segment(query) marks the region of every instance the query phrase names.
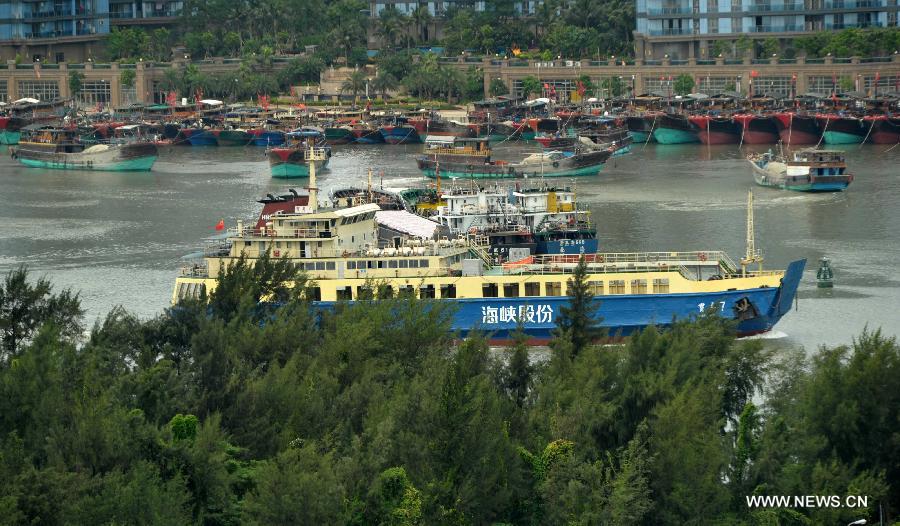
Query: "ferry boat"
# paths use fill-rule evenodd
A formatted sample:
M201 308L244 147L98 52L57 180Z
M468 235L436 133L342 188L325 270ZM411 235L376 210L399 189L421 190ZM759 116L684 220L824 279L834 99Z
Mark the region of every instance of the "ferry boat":
M843 191L853 180L853 175L846 172L847 165L843 151L808 148L793 152L790 156L774 154L771 150L765 153L748 155L748 159L753 169L755 179L758 185L804 192L822 192Z
M595 149L571 152L553 151L545 151L529 155L519 162L496 161L491 159L491 151L488 138L471 139L440 136L427 138L425 152L416 158L418 168L428 177L468 178L473 179L499 178L564 177L597 175L615 150L609 149Z
M272 178L300 178L309 176L309 167L312 162L316 162L319 169L327 167L331 154L331 148L325 143L324 134L319 128L305 127L285 134L286 143L284 145L269 149L267 154L270 166ZM315 161L311 160L308 155L311 147L323 150L324 159Z
M548 341L562 308L569 303L567 284L577 264L577 256L533 256L502 265L492 265L484 236L434 239L408 238L383 241L378 238L375 217L380 207L371 203L339 209L318 210L314 164L310 174L309 206L296 206L293 213L274 214L261 227L245 226L240 221L223 243L206 248L203 261L186 266L174 285L172 302L200 298L214 291L219 272L241 256L252 262L264 255L287 259L304 270L313 283L307 290L308 298L319 309L330 309L338 302L368 301L388 295L409 296L454 304L451 329L465 337L472 330L489 331L493 340L506 340L521 319L532 342ZM762 258L748 246L748 254L738 266L722 251L673 251L641 253L599 253L587 259L588 281L598 306L597 321L613 336L626 336L651 324L664 326L676 319L689 319L711 311L734 321L739 335L767 332L790 310L806 261L796 260L784 270L761 270ZM748 268L755 261L761 266L755 271ZM322 152L312 152L313 157L322 158Z
M158 155L158 148L154 143L143 141L129 142L122 144L86 144L80 140L78 128L59 128L47 125L36 124L24 128L22 137L17 146L10 148L11 155L25 166L43 168L106 171L150 171Z

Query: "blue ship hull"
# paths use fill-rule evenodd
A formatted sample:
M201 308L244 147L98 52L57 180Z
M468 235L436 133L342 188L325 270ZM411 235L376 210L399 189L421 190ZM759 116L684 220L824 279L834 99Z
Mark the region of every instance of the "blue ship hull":
M254 137L253 142L254 146L261 146L265 147L270 146L281 146L284 142L284 133L279 131L265 131Z
M188 139L189 143L193 146L217 146L218 142L214 134L208 131L204 130L202 131L196 132L190 135Z
M779 288L763 288L703 293L625 295L605 295L594 298L599 308L595 315L611 337L628 336L651 325L667 327L675 320L691 320L710 310L727 319L737 320L737 334L742 336L768 332L790 310L806 263L805 259L790 263ZM452 329L464 337L474 329L489 333L492 341L505 341L516 330L518 317L524 318L524 330L532 342L548 342L561 308L568 305L569 298L564 296L548 297L534 297L453 299L437 301L453 301L457 307L452 323ZM752 305L753 315L737 319L737 305L747 301ZM331 308L334 302L319 302L320 307Z

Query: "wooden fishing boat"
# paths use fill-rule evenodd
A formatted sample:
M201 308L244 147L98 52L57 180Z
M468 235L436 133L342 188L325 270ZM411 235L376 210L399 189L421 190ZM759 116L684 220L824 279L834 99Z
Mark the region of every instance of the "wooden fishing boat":
M782 153L777 155L771 151L759 154L752 154L747 157L752 167L755 179L758 185L802 192L824 192L843 191L853 180L853 176L845 171L847 167L844 152L835 150L825 150L813 148L808 148L795 151L789 156Z
M24 128L22 138L17 146L10 148L11 155L25 166L41 168L105 171L149 171L157 158L158 152L157 145L143 141L120 144L86 144L80 140L77 128L57 128L52 126L37 124Z

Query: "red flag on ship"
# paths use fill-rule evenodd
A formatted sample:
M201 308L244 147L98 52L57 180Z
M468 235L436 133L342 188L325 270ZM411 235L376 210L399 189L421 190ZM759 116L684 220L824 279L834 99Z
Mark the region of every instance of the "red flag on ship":
M202 99L203 101L203 92L202 88L198 87L195 93L196 104L197 103L198 105Z
M759 76L759 72L756 70L751 70L750 75L751 78L756 78Z
M551 87L549 85L548 83L544 83L543 86L544 89L547 90Z
M225 226L224 221L224 219L221 219L215 226L215 230L219 231L224 230Z

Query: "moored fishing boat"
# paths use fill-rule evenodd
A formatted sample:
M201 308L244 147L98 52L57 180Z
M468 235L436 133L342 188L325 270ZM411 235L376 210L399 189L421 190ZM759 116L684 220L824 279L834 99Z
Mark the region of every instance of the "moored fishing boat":
M730 117L718 117L707 115L695 115L689 117L689 121L697 128L697 135L701 143L710 145L733 144L738 144L741 138L742 130L741 124Z
M742 128L741 133L741 142L747 144L776 144L779 140L779 133L773 117L767 115L763 115L748 113L742 113L733 115L734 121L740 124Z
M863 118L871 128L869 135L868 142L875 144L881 144L894 145L900 143L900 117L892 117L885 115L869 115Z
M824 192L843 191L853 180L853 176L845 171L847 167L843 151L823 150L811 148L794 151L789 157L783 154L777 155L770 151L765 153L748 155L748 160L752 166L755 180L759 185L803 192Z
M21 128L27 125L28 121L25 119L19 117L9 116L0 116L0 144L5 145L13 145L18 144L21 134Z
M653 136L657 143L664 144L677 144L694 143L699 142L698 131L696 127L684 115L671 113L660 114L653 130Z
M869 126L865 124L863 120L854 116L833 114L819 114L815 117L822 132L822 141L826 144L860 144L865 140L869 130Z
M431 139L423 154L416 158L418 168L428 177L435 178L439 172L441 177L455 177L477 179L489 178L546 177L560 177L597 175L606 161L614 153L611 149L582 150L573 152L547 151L529 155L519 162L496 161L491 159L492 152L487 138L469 139L446 137L436 137Z
M552 254L591 254L597 252L598 244L596 230L590 219L590 211L578 209L574 188L566 186L554 186L546 184L517 184L513 187L495 184L484 186L471 182L467 184L457 184L444 188L440 195L442 203L429 217L448 229L452 235L487 235L491 254L499 261L517 260L531 255Z
M311 163L315 163L318 169L326 168L331 156L331 149L326 143L321 129L309 127L305 127L285 134L286 144L269 149L267 152L272 178L301 178L309 176ZM311 150L322 156L309 157Z
M80 141L78 130L73 128L58 128L47 125L36 124L23 128L23 135L18 145L10 149L11 155L25 166L42 168L104 171L149 171L157 158L158 150L155 144L143 141L120 144L86 144Z
M245 130L237 129L214 129L209 131L214 135L217 146L247 146L254 140L253 136Z
M636 116L630 116L626 117L625 122L626 126L634 141L638 143L645 143L653 140L653 133L658 115L654 113Z
M380 209L375 203L328 210L318 210L313 171L310 183L309 206L296 208L294 213L273 214L261 229L238 224L223 244L205 252L204 262L186 266L174 285L172 302L208 297L215 289L220 272L240 257L252 264L265 255L286 259L305 271L310 283L305 293L313 308L329 310L338 302L375 301L380 297L407 296L453 304L451 329L464 337L474 329L489 331L493 340L505 340L520 323L533 342L548 340L562 308L570 302L566 285L577 265L577 255L532 256L500 265L493 264L488 256L485 236L434 239L409 236L380 240L375 218ZM626 336L649 325L666 325L680 319L689 319L711 312L734 321L737 334L746 335L769 331L791 308L806 260L795 261L784 270L750 270L749 264L762 258L744 258L738 266L722 251L646 252L642 253L601 253L585 258L587 279L597 307L596 321L613 336Z
M280 130L276 130L264 128L255 128L248 131L252 138L252 144L256 146L261 146L265 147L278 146L284 143L284 132Z
M383 137L384 141L388 144L396 145L421 143L422 139L414 126L403 123L397 123L393 124L387 124L380 127L379 131Z
M326 142L330 145L342 145L349 144L355 141L355 137L351 125L342 125L338 126L334 125L324 127L324 135Z
M192 146L217 146L218 144L217 137L213 130L202 128L187 128L181 132L186 136L188 143Z
M365 122L361 123L357 123L352 126L353 142L360 144L383 144L385 141L384 137L380 132L377 126Z
M821 132L814 116L792 112L780 112L773 115L776 126L778 129L780 140L783 144L788 146L795 145L801 145L818 144L821 136Z

